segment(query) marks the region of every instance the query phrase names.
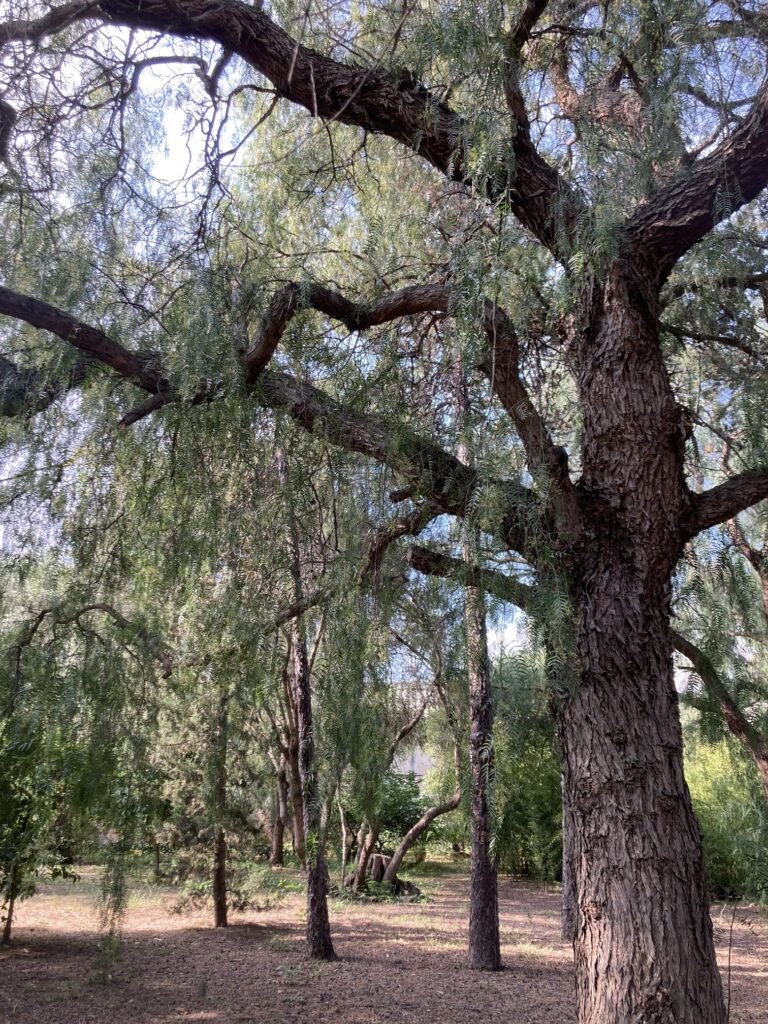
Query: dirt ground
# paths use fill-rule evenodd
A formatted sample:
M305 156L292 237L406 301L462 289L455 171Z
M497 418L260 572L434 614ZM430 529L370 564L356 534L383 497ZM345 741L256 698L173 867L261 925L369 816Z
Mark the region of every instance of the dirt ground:
M95 906L96 879L51 884L19 908L14 948L0 954L0 1023L5 1024L161 1024L168 1022L220 1022L224 1024L290 1024L307 1021L340 1024L463 1024L480 1019L486 1024L568 1024L573 1021L571 954L559 938L559 894L503 880L500 889L501 931L506 970L494 975L468 972L465 965L468 881L464 874L426 881L433 901L423 904L330 904L338 963L312 963L303 956L303 900L297 893L268 912L234 914L228 930L214 930L207 914L173 915L167 910L174 898L170 891L145 886L133 895L125 921L121 955L106 967L98 954L98 916ZM768 1024L768 913L740 907L733 923L730 978L732 1024ZM713 907L721 967L727 973L731 911Z

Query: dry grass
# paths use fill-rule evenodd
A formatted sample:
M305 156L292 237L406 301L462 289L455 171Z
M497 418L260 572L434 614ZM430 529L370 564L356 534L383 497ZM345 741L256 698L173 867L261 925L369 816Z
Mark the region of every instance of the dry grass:
M0 955L0 1021L4 1024L162 1024L184 1021L217 1024L299 1024L310 1020L322 1024L466 1024L481 1018L485 1024L566 1024L573 1021L571 953L559 938L559 896L532 886L501 882L501 931L506 971L483 976L466 970L467 879L461 875L426 880L434 899L428 904L330 904L339 962L331 964L312 963L303 956L303 899L292 894L278 908L258 914L233 915L229 930L212 929L209 914L169 914L174 892L144 885L133 894L126 917L122 953L105 971L98 954L97 876L88 870L79 884L57 882L20 907L14 949ZM768 916L742 908L734 920L731 974L733 1024L768 1024ZM715 907L714 918L721 962L725 966L731 921Z

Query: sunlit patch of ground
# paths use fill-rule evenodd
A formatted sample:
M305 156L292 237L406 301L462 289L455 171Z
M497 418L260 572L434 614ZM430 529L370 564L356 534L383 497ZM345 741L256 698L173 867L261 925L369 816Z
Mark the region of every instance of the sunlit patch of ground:
M193 1024L315 1024L475 1024L573 1024L571 952L559 937L559 894L529 885L501 881L501 934L506 970L497 974L476 974L465 968L468 878L458 874L424 881L433 901L425 904L353 904L333 899L331 909L335 945L341 959L332 965L310 962L303 955L303 899L293 894L270 912L233 914L229 930L214 930L208 913L170 914L174 892L143 885L132 896L124 925L122 952L114 962L99 956L98 877L87 869L79 883L56 882L19 908L14 949L0 955L0 1023L5 1024ZM753 908L738 908L735 915L718 907L712 908L721 966L727 970L730 943L731 1021L735 1024L768 1024L768 915Z

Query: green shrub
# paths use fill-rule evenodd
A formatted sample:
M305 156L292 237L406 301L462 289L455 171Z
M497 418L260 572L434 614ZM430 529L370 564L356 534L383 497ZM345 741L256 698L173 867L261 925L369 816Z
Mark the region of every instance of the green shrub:
M693 732L686 739L685 771L695 810L702 831L707 875L712 895L717 898L736 897L768 901L768 806L756 767L736 741L729 738L711 744Z

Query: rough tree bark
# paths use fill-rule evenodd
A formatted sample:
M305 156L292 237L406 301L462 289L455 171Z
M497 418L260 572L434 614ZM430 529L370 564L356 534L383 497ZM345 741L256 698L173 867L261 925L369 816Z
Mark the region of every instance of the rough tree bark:
M580 688L564 700L561 722L566 797L573 817L573 877L578 896L575 948L579 1021L583 1024L627 1021L633 1024L724 1024L725 1012L714 952L699 834L683 774L682 741L671 656L670 578L684 541L681 525L689 503L683 469L685 426L668 380L656 332L657 286L643 261L617 261L601 287L591 282L590 303L576 346L584 421L582 497L585 509L580 573L573 586L578 615L576 642L581 669Z

